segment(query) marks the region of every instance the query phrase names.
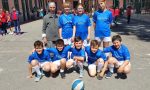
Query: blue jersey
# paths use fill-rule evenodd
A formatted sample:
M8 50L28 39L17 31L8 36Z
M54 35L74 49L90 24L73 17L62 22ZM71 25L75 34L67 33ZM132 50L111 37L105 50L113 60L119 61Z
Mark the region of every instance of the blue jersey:
M102 51L98 49L96 53L93 53L91 50L90 46L86 46L88 47L85 47L85 50L87 54L88 58L88 64L92 64L96 62L99 58L102 58L105 62L107 60L105 55Z
M89 16L85 15L87 14L81 14L83 15L78 15L74 17L73 21L73 25L76 26L76 31L75 36L77 36L75 37L80 36L82 40L85 40L87 38L88 34L88 27L91 26L91 22Z
M103 52L104 50L104 54L105 53L111 52L112 56L114 57L119 61L120 61L130 60L130 54L128 49L125 45L121 45L119 49L116 49L113 45L111 46L104 48Z
M63 39L67 39L72 37L73 31L73 21L72 23L74 15L72 14L67 14L69 15L63 14L59 17L58 24L59 28L62 28L62 35Z
M96 25L95 28L95 37L109 37L111 34L110 25L112 22L112 14L109 10L103 11L99 10L95 12L93 16L93 20Z
M71 48L71 46L67 46L65 47L64 47L62 51L57 50L59 49L53 48L49 48L45 49L50 53L53 53L54 55L53 59L51 60L54 61L59 60L63 58L65 58L67 61L68 52Z
M85 51L82 49L71 48L70 50L72 53L71 54L71 58L72 60L74 56L78 56L86 58L85 57Z
M42 54L38 54L36 51L31 54L28 58L28 61L30 64L32 60L36 60L41 63L41 62L50 61L51 61L50 55L45 49L44 51L43 49Z

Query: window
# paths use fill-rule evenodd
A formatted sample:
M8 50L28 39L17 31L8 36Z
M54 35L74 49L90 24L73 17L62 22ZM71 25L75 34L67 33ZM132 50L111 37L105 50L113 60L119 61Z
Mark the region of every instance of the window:
M2 0L3 9L6 10L10 11L9 10L8 0Z
M14 5L17 10L19 10L19 5L18 0L14 0Z

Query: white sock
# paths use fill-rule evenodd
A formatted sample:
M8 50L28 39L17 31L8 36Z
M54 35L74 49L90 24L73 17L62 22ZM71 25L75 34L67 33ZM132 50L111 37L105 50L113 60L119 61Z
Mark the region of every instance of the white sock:
M41 75L40 67L39 66L35 66L34 68L37 74L40 75Z
M114 71L114 65L113 64L109 64L108 67L109 67L109 71L113 73Z
M98 72L100 72L103 66L100 62L98 62L97 71Z
M64 72L64 70L60 69L60 72Z
M79 62L78 65L81 71L82 69L83 71L83 63Z

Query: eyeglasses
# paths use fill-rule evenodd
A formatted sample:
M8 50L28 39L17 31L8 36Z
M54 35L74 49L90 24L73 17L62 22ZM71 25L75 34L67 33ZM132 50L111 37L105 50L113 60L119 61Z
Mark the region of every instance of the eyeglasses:
M49 7L52 8L56 8L54 7Z
M66 10L70 10L70 8L63 8Z
M83 8L76 8L79 10L83 10Z

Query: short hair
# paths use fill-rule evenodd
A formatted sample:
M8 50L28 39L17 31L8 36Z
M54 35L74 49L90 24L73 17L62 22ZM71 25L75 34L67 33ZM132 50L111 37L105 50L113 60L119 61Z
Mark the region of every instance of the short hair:
M105 2L107 0L97 0L100 2Z
M80 3L79 3L76 8L76 9L80 6L82 6L84 9L84 6Z
M56 6L55 2L49 2L48 5L49 7L53 5L56 7Z
M64 3L63 4L63 8L70 8L70 2L66 2Z
M94 47L98 46L99 48L100 45L98 41L97 40L93 40L90 42L90 46Z
M63 39L57 39L55 44L57 45L55 46L59 45L63 45L64 47L64 43Z
M121 43L122 39L120 35L114 35L112 38L112 42L114 42L116 40L120 41Z
M42 46L40 47L43 47L43 42L39 40L38 40L34 42L34 48Z
M76 37L74 38L74 42L77 42L82 41L81 37L77 36L79 37Z

